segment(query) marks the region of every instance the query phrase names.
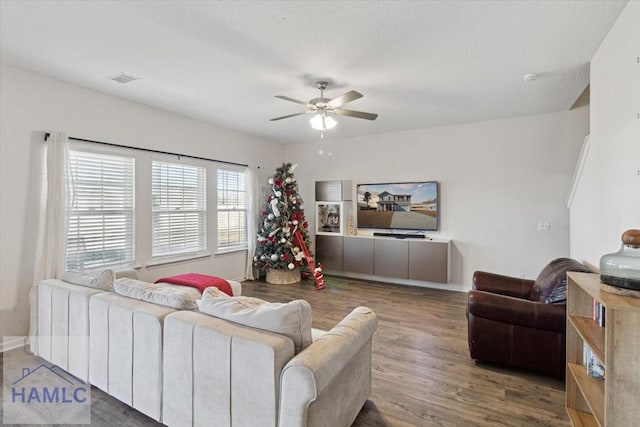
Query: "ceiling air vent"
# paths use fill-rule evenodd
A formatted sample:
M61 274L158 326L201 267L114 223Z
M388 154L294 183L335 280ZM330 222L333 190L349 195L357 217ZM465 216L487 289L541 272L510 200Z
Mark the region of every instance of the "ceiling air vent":
M122 73L119 74L111 77L110 78L110 79L116 82L123 84L128 83L135 80L138 80L139 78L134 76Z

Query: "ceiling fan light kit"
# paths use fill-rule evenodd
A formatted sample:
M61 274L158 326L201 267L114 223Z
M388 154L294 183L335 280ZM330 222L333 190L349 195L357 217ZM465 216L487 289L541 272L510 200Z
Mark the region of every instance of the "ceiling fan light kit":
M325 131L333 128L337 125L337 121L331 115L339 115L369 120L375 120L378 115L376 114L344 109L340 108L344 104L363 97L362 93L352 90L334 99L324 98L324 91L329 83L325 81L317 81L316 86L320 91L320 98L314 98L307 102L280 95L274 97L281 99L303 105L307 108L304 112L292 114L271 119L271 121L276 121L304 114L315 114L310 121L312 128L320 131L323 139Z
M337 121L330 116L328 116L321 114L316 114L310 121L312 128L319 130L326 130L331 129L337 125Z
M324 113L320 113L314 115L310 121L312 128L321 132L321 138L324 138L325 131L333 128L337 125L337 121L330 116L328 116Z

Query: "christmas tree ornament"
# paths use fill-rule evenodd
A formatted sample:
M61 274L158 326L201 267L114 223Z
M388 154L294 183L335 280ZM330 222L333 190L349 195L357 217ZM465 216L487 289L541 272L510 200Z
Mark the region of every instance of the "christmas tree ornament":
M280 217L280 212L277 206L278 203L276 199L272 199L270 205L271 203L271 209L275 217Z
M293 270L295 268L295 264L291 263L289 263L288 266L289 270Z
M279 227L271 231L268 235L270 237L276 236L275 235L280 229ZM275 227L275 224L274 225Z
M278 259L278 255L276 254L272 254L270 257L271 261L277 261Z
M294 258L297 262L301 262L304 258L304 253L302 252L298 252L294 254Z

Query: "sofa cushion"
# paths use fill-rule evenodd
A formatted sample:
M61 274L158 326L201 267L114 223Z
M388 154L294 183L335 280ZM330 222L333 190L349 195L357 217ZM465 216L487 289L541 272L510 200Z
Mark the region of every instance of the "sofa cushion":
M114 288L116 293L131 298L169 307L182 310L197 310L197 305L196 301L200 293L196 290L197 295L182 287L162 284L154 284L133 279L127 278L122 278L114 281Z
M550 304L562 304L566 303L566 275L567 271L592 272L580 262L570 258L557 258L549 263L541 272L535 281L529 297L530 301L537 301Z
M311 320L311 307L306 300L296 300L286 303L271 303L257 298L245 297L213 296L215 291L209 289L204 292L202 300L198 302L200 312L219 318L247 326L269 331L289 337L293 340L296 354L312 343Z
M62 280L68 283L88 287L110 291L114 290L113 284L115 276L113 270L107 269L106 270L93 272L77 271L66 271L62 276Z

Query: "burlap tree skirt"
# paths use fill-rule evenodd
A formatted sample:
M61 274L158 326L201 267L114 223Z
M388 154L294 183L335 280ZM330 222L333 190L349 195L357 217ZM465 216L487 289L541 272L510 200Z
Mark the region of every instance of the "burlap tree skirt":
M299 268L296 268L292 270L281 270L269 269L267 270L266 279L267 282L273 284L291 284L296 283L301 281L301 274Z

